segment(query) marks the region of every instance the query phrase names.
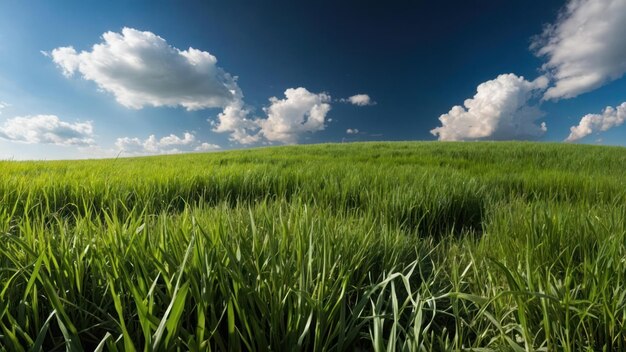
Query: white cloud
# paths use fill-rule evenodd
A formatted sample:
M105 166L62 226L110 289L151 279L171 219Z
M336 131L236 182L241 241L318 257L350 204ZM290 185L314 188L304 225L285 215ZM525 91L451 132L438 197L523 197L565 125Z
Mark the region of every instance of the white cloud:
M239 99L228 106L218 115L218 123L211 122L214 126L213 131L216 132L221 133L230 132L230 140L243 144L250 144L259 141L260 137L256 132L258 131L258 126L257 122L248 118L250 111L243 106L243 101Z
M611 81L622 77L626 71L626 46L624 42L626 35L626 0L570 0L562 10L555 23L546 27L542 35L535 38L531 47L540 56L545 56L547 60L543 67L552 77L555 82L544 94L544 99L550 99L571 98L583 93L593 90Z
M357 106L363 106L374 105L377 103L373 101L372 101L369 95L367 94L357 94L347 98L339 100L342 102L346 102Z
M147 152L148 147L144 145L149 143L149 141L153 141L157 138L152 134L149 138L144 141L136 137L132 138L128 137L121 137L116 139L115 145L120 151L124 151L130 153L136 153Z
M171 46L162 38L148 31L140 31L130 28L123 28L121 33L107 32L103 34L101 43L93 45L92 50L78 52L72 47L60 47L53 50L49 55L68 78L78 72L84 79L94 81L102 90L112 93L119 103L129 108L140 109L146 106L181 106L189 110L219 107L223 108L237 100L240 92L235 78L218 66L216 57L207 52L192 48L181 50Z
M70 123L60 120L56 115L33 115L35 116L15 117L7 120L0 128L0 138L8 140L32 144L36 143L45 144L87 146L94 145L93 134L93 126L91 121Z
M269 141L276 141L288 144L292 144L296 143L301 135L306 133L320 131L325 128L325 119L327 114L331 108L330 102L332 97L325 93L314 94L301 87L287 89L284 93L286 99L280 99L273 97L269 99L270 105L264 109L268 117L265 119L256 120L260 128L260 134Z
M194 149L196 151L208 151L221 149L221 147L219 145L215 144L210 144L205 142L201 144Z
M173 134L171 134L168 136L164 137L160 139L159 143L161 146L184 145L188 145L194 142L195 140L195 136L189 132L185 132L183 136L183 138L181 138Z
M610 107L606 107L602 113L603 114L590 114L586 115L582 118L577 126L572 126L570 129L570 133L566 140L568 142L572 142L578 140L596 132L603 132L615 127L622 125L626 120L626 101L616 108Z
M126 137L117 138L115 145L118 150L134 155L163 154L170 154L194 151L203 151L221 148L217 145L204 142L197 142L194 134L189 132L185 132L182 137L172 134L158 139L155 135L151 135L145 140L135 137L134 138Z
M0 102L0 114L2 114L2 110L10 106L11 105L5 102L1 101Z
M546 78L542 76L531 82L512 74L503 74L492 80L480 84L473 98L465 100L464 106L455 106L447 113L438 117L443 125L430 131L442 141L489 139L522 139L535 138L544 134L547 129L545 123L539 125L535 123L543 114L538 107L529 105L529 101L539 92L546 88L548 82Z
M354 129L348 128L346 131L347 134L358 134L359 132L359 130L358 129Z
M331 97L325 93L313 93L304 88L290 88L285 91L285 99L280 99L273 97L269 99L270 105L262 110L267 114L267 118L249 118L250 111L244 107L242 102L238 101L226 107L223 112L218 115L218 122L214 122L213 132L231 132L230 139L243 144L255 143L260 141L279 142L290 144L296 143L301 135L323 130L325 128L326 116L331 108Z

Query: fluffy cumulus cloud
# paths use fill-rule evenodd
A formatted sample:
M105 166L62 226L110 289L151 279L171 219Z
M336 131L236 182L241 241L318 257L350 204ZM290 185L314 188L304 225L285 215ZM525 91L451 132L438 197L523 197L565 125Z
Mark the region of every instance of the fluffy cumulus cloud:
M102 90L112 93L120 104L130 108L138 109L148 106L181 106L189 110L195 110L207 108L224 108L238 99L239 90L236 79L217 65L217 58L208 52L192 48L181 50L169 45L166 40L153 33L124 27L121 32L107 32L102 35L102 42L94 45L91 50L78 52L72 47L58 47L48 54L67 77L78 74L87 80L95 82Z
M312 93L303 87L286 89L284 99L273 97L269 99L270 105L263 109L267 116L263 118L249 118L250 111L240 103L227 106L222 113L218 115L218 121L214 123L214 132L229 132L232 140L243 144L247 144L261 141L268 142L278 142L288 144L295 144L303 134L324 130L327 115L331 108L331 97L325 93Z
M547 129L545 123L537 125L536 121L544 115L537 106L530 105L530 100L547 87L548 80L542 76L533 81L528 81L521 77L514 74L503 74L492 80L480 84L473 98L465 100L464 106L455 106L447 113L440 116L441 126L430 131L442 141L491 139L531 139L543 135Z
M544 99L552 99L571 98L583 93L593 90L608 82L622 77L626 71L626 46L623 41L626 36L626 0L569 0L554 24L547 26L542 35L535 38L531 47L539 56L546 57L547 61L542 67L547 71L554 81L553 85L544 93Z
M193 133L185 132L182 137L172 134L159 139L155 135L151 135L146 139L141 139L136 137L132 138L128 137L117 138L115 145L119 151L134 155L161 154L169 154L193 151L203 151L219 149L218 145L206 143L201 143L196 141L196 137Z
M218 121L216 122L210 121L213 125L213 131L220 133L230 133L230 140L243 144L251 144L259 141L260 137L256 132L258 131L258 123L255 121L249 118L250 110L245 108L242 100L239 99L228 106L218 115Z
M572 126L570 129L570 133L566 140L568 142L576 141L589 135L598 132L603 132L615 127L622 125L626 120L626 103L623 103L616 108L610 107L605 108L601 114L590 114L586 115L582 118L577 126Z
M341 100L342 102L346 102L357 106L364 106L373 105L377 104L375 102L371 100L370 96L367 94L357 94L348 98L342 99Z
M45 144L84 146L91 146L95 144L93 137L93 126L91 121L83 122L67 122L63 121L54 115L33 115L35 116L15 117L7 120L0 128L0 138L8 140L32 144L36 143Z
M359 132L359 130L358 129L354 129L348 128L346 131L347 134L358 134Z
M269 99L270 103L269 107L263 108L268 117L257 121L260 128L260 134L266 139L271 142L275 141L290 144L296 143L302 134L324 130L326 116L331 108L330 102L332 97L325 93L314 94L303 87L287 89L284 93L286 99L280 99L273 97Z

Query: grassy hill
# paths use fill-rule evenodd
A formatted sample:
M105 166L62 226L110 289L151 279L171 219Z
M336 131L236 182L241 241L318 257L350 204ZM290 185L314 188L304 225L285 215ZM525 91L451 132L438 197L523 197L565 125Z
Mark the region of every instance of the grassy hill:
M34 350L208 350L442 350L481 348L494 351L553 350L626 350L626 148L528 143L441 143L407 142L338 144L280 147L216 153L101 160L33 162L0 162L0 349L20 351L34 345Z

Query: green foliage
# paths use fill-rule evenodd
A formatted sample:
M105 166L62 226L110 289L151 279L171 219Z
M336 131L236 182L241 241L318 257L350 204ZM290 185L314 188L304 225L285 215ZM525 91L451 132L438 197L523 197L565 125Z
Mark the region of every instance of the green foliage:
M626 155L624 148L528 143L428 143L406 142L279 147L217 153L106 160L35 162L0 162L0 350L15 351L106 351L318 350L429 351L537 351L626 350Z

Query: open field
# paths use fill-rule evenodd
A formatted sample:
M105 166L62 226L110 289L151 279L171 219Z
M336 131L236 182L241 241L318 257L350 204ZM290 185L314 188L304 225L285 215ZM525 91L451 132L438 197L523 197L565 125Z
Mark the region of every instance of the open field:
M38 162L0 162L0 350L95 350L197 351L206 350L311 350L440 351L455 350L534 351L626 350L626 148L530 143L427 143L409 142L294 146L228 152L106 160Z

